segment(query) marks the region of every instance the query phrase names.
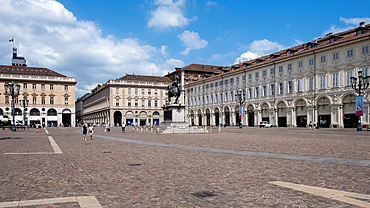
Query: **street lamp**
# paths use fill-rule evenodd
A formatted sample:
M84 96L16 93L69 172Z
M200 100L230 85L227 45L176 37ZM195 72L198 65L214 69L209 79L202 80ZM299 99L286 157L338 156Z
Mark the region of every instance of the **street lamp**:
M351 82L352 86L351 84L352 88L358 93L359 100L360 98L363 106L363 97L361 97L365 89L366 90L369 86L370 80L370 76L363 76L362 73L363 73L362 70L360 71L358 71L358 78L354 77L350 77ZM357 131L362 131L361 116L360 114L358 117ZM356 101L356 111L357 113L358 100L357 98ZM362 108L364 107L362 106L361 106ZM362 112L362 109L361 110Z
M25 110L27 106L28 108L28 104L29 100L21 100L20 104L22 108L23 105L23 114L24 112L23 119L23 124L25 127L26 121L25 123L26 119L26 114Z
M241 91L237 91L235 95L235 100L239 102L239 128L242 128L243 110L242 104L243 105L245 101L245 93Z
M16 83L15 84L13 80L12 83L9 84L7 83L4 84L5 92L4 94L6 95L10 95L12 98L12 104L11 102L12 108L13 122L12 131L16 131L15 122L15 104L14 99L19 95L20 85Z

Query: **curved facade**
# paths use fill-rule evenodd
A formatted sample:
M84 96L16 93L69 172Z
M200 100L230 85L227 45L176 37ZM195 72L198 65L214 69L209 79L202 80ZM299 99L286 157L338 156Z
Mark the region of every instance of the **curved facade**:
M224 125L228 126L239 125L239 117L244 126L258 126L260 121L268 121L278 127L306 127L310 121L315 122L321 127L341 128L346 127L356 127L357 123L356 112L356 93L351 86L350 77L357 77L359 71L362 71L363 75L368 76L370 65L370 25L363 25L355 29L336 34L329 34L323 38L272 54L232 66L224 70L221 74L185 85L186 98L189 122L192 125ZM364 99L364 106L362 120L363 125L369 125L369 89L366 89ZM237 92L241 92L244 96L245 101L242 105L242 117L239 116L239 107L240 103L235 96Z

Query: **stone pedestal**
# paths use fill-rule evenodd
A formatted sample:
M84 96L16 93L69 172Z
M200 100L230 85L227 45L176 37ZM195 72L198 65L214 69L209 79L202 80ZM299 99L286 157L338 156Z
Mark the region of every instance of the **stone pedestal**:
M169 123L167 122L174 123L185 123L185 106L183 106L180 104L172 104L164 107L162 107L164 112L164 122Z

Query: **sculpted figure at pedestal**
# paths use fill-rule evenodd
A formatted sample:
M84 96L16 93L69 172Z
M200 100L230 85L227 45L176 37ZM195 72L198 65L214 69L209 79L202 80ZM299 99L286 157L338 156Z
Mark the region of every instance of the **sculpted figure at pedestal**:
M168 101L171 105L171 97L175 97L176 98L174 104L178 104L178 98L180 97L181 91L181 85L179 83L180 81L178 76L176 74L174 82L170 84L167 86L168 92Z

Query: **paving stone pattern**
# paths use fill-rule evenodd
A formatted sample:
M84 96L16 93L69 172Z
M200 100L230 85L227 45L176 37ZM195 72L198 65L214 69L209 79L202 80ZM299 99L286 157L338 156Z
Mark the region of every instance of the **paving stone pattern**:
M353 129L321 129L313 131L302 129L273 128L269 129L249 128L223 128L221 133L204 134L158 135L132 132L129 126L124 134L119 127L115 127L109 132L104 132L104 128L96 127L93 141L83 141L80 128L48 128L49 134L44 131L37 133L33 130L14 132L0 130L0 202L79 196L95 196L103 207L258 207L356 207L354 205L269 184L270 181L281 181L363 194L370 194L370 167L366 165L370 160L370 131L358 132ZM64 154L41 154L11 155L6 153L53 152L48 136L52 136ZM61 203L26 207L79 207L78 203ZM210 197L200 198L191 194L206 191L217 195ZM133 167L129 164L141 164ZM348 161L343 163L335 161Z

